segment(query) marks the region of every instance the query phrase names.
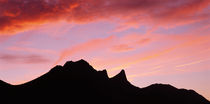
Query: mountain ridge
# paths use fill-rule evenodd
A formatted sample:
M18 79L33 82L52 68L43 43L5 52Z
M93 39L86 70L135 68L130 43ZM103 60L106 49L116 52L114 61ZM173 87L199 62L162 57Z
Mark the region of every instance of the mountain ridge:
M96 71L90 64L84 60L80 60L76 62L70 61L66 62L63 66L58 65L53 68L48 72L41 76L31 81L18 85L10 85L5 82L0 80L0 92L2 92L0 96L6 104L9 103L21 103L25 104L29 102L34 103L51 103L58 102L63 103L67 102L72 103L70 102L85 103L83 102L97 104L99 103L104 104L119 104L117 103L126 104L140 104L138 103L147 104L182 104L210 104L210 102L196 92L192 90L178 89L170 85L162 84L153 84L149 86L144 88L140 88L133 85L128 81L126 75L125 70L123 70L119 73L113 77L109 78L106 70ZM64 96L67 94L69 96Z

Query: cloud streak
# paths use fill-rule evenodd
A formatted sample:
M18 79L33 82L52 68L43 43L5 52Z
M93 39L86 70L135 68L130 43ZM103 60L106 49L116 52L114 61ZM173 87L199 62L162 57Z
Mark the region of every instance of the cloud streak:
M37 64L50 62L51 61L46 58L39 55L32 54L30 55L20 55L14 54L16 55L12 54L1 54L0 57L0 61L8 63L17 63L32 64Z
M133 25L145 23L145 24L168 25L172 23L176 25L191 23L199 21L206 20L210 17L208 11L204 10L209 6L210 2L209 0L158 0L121 0L119 3L119 0L1 0L0 3L0 33L4 34L9 34L18 32L23 31L38 25L51 22L60 21L64 20L65 21L80 23L84 23L91 22L99 20L114 20L115 18L119 18L124 21L128 25Z
M55 51L47 49L43 49L33 48L21 47L14 46L6 48L11 51L24 52L38 53L43 53L56 55L57 53Z
M116 37L112 36L108 36L110 37L104 38L93 39L83 43L78 44L72 47L70 47L66 49L61 52L59 58L56 62L55 65L57 64L67 57L68 57L72 56L76 54L87 53L89 51L93 51L99 49L108 45L112 42L114 41L112 40Z
M199 61L190 62L192 63L187 63L175 66L178 67L176 68L188 66L200 63L204 61L205 60L197 60Z

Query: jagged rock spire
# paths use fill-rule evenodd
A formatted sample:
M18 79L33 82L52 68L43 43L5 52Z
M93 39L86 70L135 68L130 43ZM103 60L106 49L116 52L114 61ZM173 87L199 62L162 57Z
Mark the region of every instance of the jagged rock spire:
M119 73L112 78L114 79L127 80L126 73L125 75L125 70L121 70L120 73Z
M126 81L127 83L127 78L125 72L125 70L121 70L120 73L119 73L115 76L111 78L113 79L122 81Z

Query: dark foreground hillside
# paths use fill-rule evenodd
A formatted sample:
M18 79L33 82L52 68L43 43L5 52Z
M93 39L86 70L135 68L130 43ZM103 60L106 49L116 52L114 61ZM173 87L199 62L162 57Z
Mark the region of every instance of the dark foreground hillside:
M82 60L75 62L69 61L63 66L57 66L52 69L47 73L38 78L24 84L15 86L6 83L0 80L0 104L48 104L52 103L63 104L116 104L210 104L206 99L194 91L192 90L178 89L170 85L158 84L154 84L145 88L140 88L136 87L129 83L126 77L124 70L112 78L108 78L106 70L101 71L97 71L84 60Z

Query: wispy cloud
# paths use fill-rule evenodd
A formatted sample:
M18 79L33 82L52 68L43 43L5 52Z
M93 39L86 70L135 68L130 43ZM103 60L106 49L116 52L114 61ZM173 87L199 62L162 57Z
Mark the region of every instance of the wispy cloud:
M11 46L13 47L8 47L7 50L14 51L26 52L35 53L43 53L56 55L57 53L58 52L48 49L43 49L33 48L23 47Z
M50 60L42 56L34 54L28 55L13 54L0 54L0 61L8 63L18 63L31 64L35 64L46 63L50 62Z
M196 64L198 64L204 61L205 60L199 60L197 61L191 62L179 65L175 66L178 68L188 66Z
M70 47L66 49L61 52L59 58L56 62L55 64L57 64L67 57L69 57L76 54L87 53L89 51L95 51L95 50L103 48L110 44L112 44L110 43L114 41L112 40L116 37L114 36L110 36L106 38L102 38L94 39L90 40L83 43L78 44L72 47Z
M133 47L126 44L119 44L121 45L116 45L111 48L112 51L117 52L125 52L134 50L134 48L131 48Z
M155 38L146 35L138 34L127 34L129 35L122 36L117 39L118 42L113 44L113 45L110 49L112 50L110 51L117 52L126 52L135 50L143 46L147 45L155 40Z
M174 50L176 48L172 47L171 48L163 49L165 50L160 50L152 52L149 53L151 54L140 55L142 54L137 54L131 57L130 57L132 61L128 62L127 62L124 64L120 65L116 67L114 67L108 70L111 71L119 70L130 67L132 65L134 65L141 62L149 60L160 57L160 56L168 53Z

